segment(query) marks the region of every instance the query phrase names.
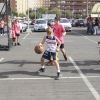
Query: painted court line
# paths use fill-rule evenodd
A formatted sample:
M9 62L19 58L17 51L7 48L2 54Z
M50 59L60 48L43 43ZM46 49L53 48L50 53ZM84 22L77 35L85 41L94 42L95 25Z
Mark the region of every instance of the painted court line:
M29 33L22 39L24 39L31 33Z
M90 90L92 94L93 94L96 99L96 100L100 100L100 96L92 85L87 78L82 72L79 67L78 67L74 61L71 57L68 57L73 65L74 65L75 69L76 69L83 80L87 86Z
M37 77L39 78L0 78L0 81L5 80L5 81L8 80L51 80L49 79L53 80L55 78L49 77L43 77L45 78L41 77ZM61 79L81 79L83 77L61 77ZM88 76L86 77L83 78L96 78L100 77L100 76Z
M1 57L0 62L2 62L4 58L2 58Z
M78 35L82 36L86 39L92 42L97 44L97 42L90 39L89 38L89 37L83 35L73 31L73 33L77 34Z

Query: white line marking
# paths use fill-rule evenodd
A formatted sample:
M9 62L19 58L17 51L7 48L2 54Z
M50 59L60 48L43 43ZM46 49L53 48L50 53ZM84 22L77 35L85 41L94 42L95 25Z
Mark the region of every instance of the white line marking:
M1 57L0 62L2 62L4 58L2 58Z
M31 33L29 33L22 39L24 39Z
M83 80L92 93L96 99L96 100L100 100L100 96L97 92L89 81L79 68L71 57L68 57L76 69Z
M40 78L1 78L0 81L5 80L5 81L8 80L46 80L53 79L55 78L49 77L43 77L45 78L41 77L42 78L38 77ZM83 77L61 77L61 79L81 79ZM88 76L86 77L83 78L96 78L100 77L100 76Z
M73 31L73 33L83 36L84 38L92 42L97 44L97 42L90 39L88 38L90 37L85 36Z

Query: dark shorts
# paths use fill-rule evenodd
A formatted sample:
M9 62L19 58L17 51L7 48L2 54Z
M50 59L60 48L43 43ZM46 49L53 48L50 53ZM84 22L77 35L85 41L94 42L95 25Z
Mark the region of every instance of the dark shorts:
M20 34L16 34L16 36L20 36Z
M44 53L42 56L44 58L48 60L52 59L51 58L52 56L53 60L56 60L56 52L48 52L46 49Z
M64 48L64 44L61 44L60 47L62 50Z

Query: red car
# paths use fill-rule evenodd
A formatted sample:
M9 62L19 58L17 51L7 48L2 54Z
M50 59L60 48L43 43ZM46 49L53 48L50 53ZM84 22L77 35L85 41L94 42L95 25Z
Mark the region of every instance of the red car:
M30 24L33 25L35 24L35 20L32 20Z

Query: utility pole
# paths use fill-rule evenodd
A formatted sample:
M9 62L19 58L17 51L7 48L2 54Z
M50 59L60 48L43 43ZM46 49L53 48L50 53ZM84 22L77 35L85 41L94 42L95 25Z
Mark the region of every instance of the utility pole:
M87 0L86 4L87 2L86 7L87 5L86 9L87 8L86 12L87 10L87 17L88 15L88 0Z
M27 6L28 16L27 14L28 18L28 24L27 33L31 33L31 29L29 27L29 1L27 0Z

